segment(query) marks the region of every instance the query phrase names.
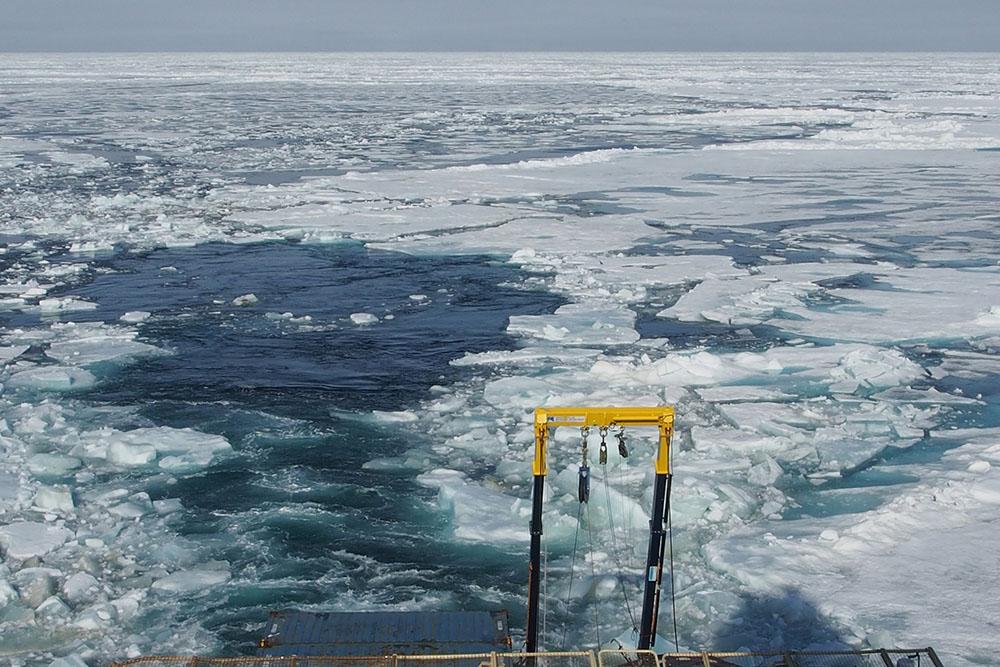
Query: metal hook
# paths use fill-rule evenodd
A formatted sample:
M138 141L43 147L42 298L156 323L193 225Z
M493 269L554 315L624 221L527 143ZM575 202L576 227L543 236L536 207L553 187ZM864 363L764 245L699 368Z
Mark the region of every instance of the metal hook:
M606 465L607 461L607 450L606 437L608 432L608 428L603 426L599 428L601 437L599 453L599 463L602 465Z
M619 455L623 458L627 458L629 454L626 446L625 437L625 430L623 426L616 435L618 442L618 447Z

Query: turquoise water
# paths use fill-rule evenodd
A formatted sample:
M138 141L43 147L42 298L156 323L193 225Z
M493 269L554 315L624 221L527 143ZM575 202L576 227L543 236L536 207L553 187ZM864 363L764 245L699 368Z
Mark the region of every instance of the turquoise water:
M400 410L416 406L434 385L456 383L466 372L448 363L466 352L511 348L514 342L504 333L509 315L550 313L561 301L557 296L524 288L517 270L482 257L421 259L349 245L323 246L271 243L246 246L210 245L109 259L101 267L111 270L73 291L103 305L73 318L79 321L114 321L123 311L149 309L153 316L143 327L143 339L171 351L170 355L141 360L118 371L82 397L96 404L139 406L139 416L154 423L224 435L238 454L202 473L168 482L156 476L141 482L153 498L179 498L186 509L177 531L202 546L202 557L230 562L234 585L169 610L153 608L144 624L199 622L223 640L225 652L245 652L257 638L270 610L289 607L356 608L396 607L493 608L500 597L521 595L524 555L492 547L460 545L447 538L448 522L434 507L435 493L414 483L412 471L367 470L362 466L371 459L393 456L426 441L425 433L384 427L365 416L371 410ZM368 311L383 319L365 328L349 322L350 313ZM253 306L233 307L232 298L252 291L259 299ZM274 312L293 312L299 323L267 316ZM521 610L513 607L513 618L519 622Z

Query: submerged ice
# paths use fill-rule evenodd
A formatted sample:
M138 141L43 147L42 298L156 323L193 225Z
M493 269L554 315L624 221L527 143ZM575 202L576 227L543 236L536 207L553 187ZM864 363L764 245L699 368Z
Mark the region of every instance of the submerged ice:
M685 648L758 648L933 644L950 664L979 664L1000 650L987 623L999 613L989 585L998 482L1000 287L996 168L1000 135L996 56L544 56L384 56L269 56L252 69L228 56L174 56L131 64L109 56L72 64L50 56L14 56L1 66L13 95L0 120L2 255L0 374L0 655L16 664L91 664L141 653L245 652L269 608L300 606L322 609L508 607L521 622L533 407L544 405L676 403L674 534L679 641ZM549 576L547 648L587 644L631 631L619 607L639 591L650 494L647 436L630 432L631 457L597 462L597 435L591 435L592 497L585 509L574 500L580 434L559 432L553 443L545 520ZM587 553L571 573L574 542L581 536ZM147 105L130 102L141 84Z

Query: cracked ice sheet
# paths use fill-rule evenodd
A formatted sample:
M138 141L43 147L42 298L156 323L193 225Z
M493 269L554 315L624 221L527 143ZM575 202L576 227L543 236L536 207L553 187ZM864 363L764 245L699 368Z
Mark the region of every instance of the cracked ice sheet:
M872 266L852 263L801 263L797 264L759 267L752 272L746 270L704 274L704 279L692 289L681 296L675 304L659 312L658 316L693 322L710 321L738 324L754 324L766 322L781 312L802 306L806 298L822 291L819 281L845 277L872 271Z
M418 239L498 227L523 217L533 215L532 211L506 206L486 206L460 203L436 202L423 205L401 205L396 202L357 202L345 198L341 203L308 204L288 206L273 210L249 211L230 216L229 221L276 231L284 238L315 242L344 239L348 238L365 242L373 246L391 246L402 243L409 247L408 241L414 237Z
M948 642L936 646L948 665L988 664L1000 651L1000 634L997 630L1000 600L996 595L970 595L970 591L982 590L1000 565L996 510L1000 502L1000 428L950 432L949 437L966 440L966 444L948 452L940 462L907 468L923 480L876 510L821 519L766 523L733 536L720 538L705 546L710 566L734 577L754 593L775 593L789 586L801 588L828 615L841 625L846 635L878 645L921 646L947 629Z
M881 343L972 339L1000 333L1000 270L993 268L973 269L916 268L873 271L890 289L830 289L831 296L849 300L844 304L837 304L824 311L799 307L788 308L789 312L804 318L780 324L789 330L816 337Z
M989 268L900 268L889 265L839 264L800 264L762 267L754 274L707 278L658 315L688 321L711 321L738 324L766 323L787 331L820 339L876 343L895 343L969 339L998 334L1000 326L1000 270ZM857 274L870 274L876 278L876 285L869 287L825 289L818 282L834 278L847 278ZM835 303L811 306L807 299L818 295L836 299Z
M516 165L481 165L476 169L393 170L313 179L273 188L219 188L207 200L242 211L228 218L243 234L280 232L304 240L329 241L346 237L379 241L379 247L418 253L469 252L509 254L523 248L563 255L567 249L589 254L626 249L648 240L665 247L700 247L726 252L725 243L684 238L694 232L714 234L733 227L767 242L781 241L775 252L801 251L862 259L873 254L868 242L892 249L900 234L928 237L905 250L919 257L936 255L941 225L947 224L951 255L984 260L995 255L997 247L982 236L993 223L954 192L971 186L983 190L983 196L1000 196L992 184L981 179L985 154L965 154L960 165L943 153L922 154L917 165L912 156L873 151L796 155L794 162L777 152L756 152L752 155L654 151L614 151L603 154L603 161L535 160L531 169ZM778 285L761 295L763 307L782 306L798 296L797 285ZM591 216L578 207L596 197L616 213ZM911 188L899 187L904 180L923 191L918 203L929 197L939 202L934 208L915 206ZM830 210L844 201L852 202L845 213Z
M385 243L373 243L372 247L384 249L425 254L497 254L509 256L525 246L546 250L557 248L572 248L580 252L595 254L629 249L648 234L649 230L641 219L629 216L606 216L591 218L546 218L537 214L533 217L520 217L501 226L485 227L481 229L458 229L445 233Z
M644 303L649 297L649 289L686 285L697 281L724 278L731 279L746 276L746 270L735 268L730 258L720 255L698 255L694 256L672 255L604 254L596 258L581 252L562 253L552 250L540 252L532 248L522 248L513 254L511 260L528 270L556 273L550 288L570 296L574 299L615 300L623 304Z

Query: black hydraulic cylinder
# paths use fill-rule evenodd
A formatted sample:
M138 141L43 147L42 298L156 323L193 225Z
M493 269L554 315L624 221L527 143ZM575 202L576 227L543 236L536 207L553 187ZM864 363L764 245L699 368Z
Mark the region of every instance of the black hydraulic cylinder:
M526 638L526 652L533 653L537 651L539 606L541 575L540 566L541 555L542 517L542 507L545 475L534 475L534 481L532 499L532 515L530 527L530 552L528 598ZM529 664L533 663L533 659L529 659Z
M659 564L657 578L660 583L657 589L651 634L654 638L657 632L658 614L662 590L662 571L665 560L664 560L667 539L670 529L669 519L670 513L672 478L672 474L667 474L666 494L663 517L664 521L667 525L667 529L661 538L659 553ZM671 578L671 586L674 582Z
M650 532L645 573L645 582L637 650L648 650L654 642L654 631L659 604L659 591L662 568L663 551L662 547L665 536L663 522L667 483L669 475L657 473L655 478L652 510L650 516Z

